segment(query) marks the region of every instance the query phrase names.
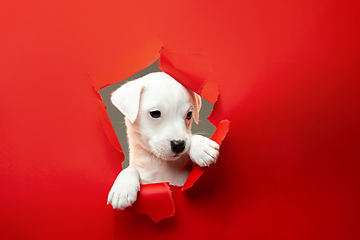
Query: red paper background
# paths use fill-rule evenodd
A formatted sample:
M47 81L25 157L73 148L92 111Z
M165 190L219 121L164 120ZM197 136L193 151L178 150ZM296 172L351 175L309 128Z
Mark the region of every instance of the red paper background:
M0 84L0 174L0 239L121 239L155 238L160 239L359 239L360 205L359 182L360 159L359 94L359 3L352 1L252 1L231 3L215 1L183 1L179 3L168 1L103 1L99 2L79 1L9 1L0 8ZM146 215L115 211L105 205L107 194L120 168L121 154L111 144L103 128L94 99L96 95L91 86L91 79L104 79L108 82L116 82L151 63L157 56L145 52L142 59L140 49L157 42L154 38L160 39L165 48L177 52L206 54L211 59L212 73L211 78L219 82L220 96L210 119L216 124L223 119L231 120L231 130L222 145L220 158L215 166L208 169L188 191L173 191L176 210L174 217L155 223Z

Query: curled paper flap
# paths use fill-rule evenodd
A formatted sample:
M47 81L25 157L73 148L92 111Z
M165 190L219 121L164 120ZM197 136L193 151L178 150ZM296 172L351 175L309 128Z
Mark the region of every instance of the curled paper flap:
M159 68L163 71L167 73L186 87L197 93L207 100L211 103L215 103L219 94L218 84L215 80L211 78L211 73L212 71L210 58L206 54L190 53L186 53L174 52L168 49L163 48L160 55Z
M99 93L95 91L97 96L97 98L95 98L95 104L99 113L100 118L105 132L109 140L114 147L120 152L121 152L123 157L122 158L121 162L123 162L124 158L124 154L122 149L115 132L113 128L109 117L106 111L106 106L103 102Z
M152 184L141 185L140 190L137 197L137 200L132 207L125 209L127 211L146 214L156 223L165 218L172 217L175 213L175 208L174 201L172 197L172 193L170 187L168 183L158 183Z
M226 136L229 130L230 126L230 121L226 120L222 120L213 135L211 139L212 140L216 142L220 145ZM193 186L193 185L198 178L205 172L206 168L203 168L197 165L195 165L188 178L185 183L181 189L186 190Z

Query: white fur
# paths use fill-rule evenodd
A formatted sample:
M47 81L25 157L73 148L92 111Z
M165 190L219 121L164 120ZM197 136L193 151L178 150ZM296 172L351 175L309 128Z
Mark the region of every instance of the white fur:
M120 172L109 193L108 203L117 209L124 209L134 203L141 184L168 182L173 185L182 186L185 182L192 168L194 163L202 167L209 166L216 161L219 154L219 145L206 137L191 134L192 118L197 123L199 119L199 112L201 105L201 97L186 88L166 73L159 72L149 74L143 77L125 84L112 94L111 101L125 116L130 152L130 163L129 167ZM184 150L179 153L175 153L170 145L172 140L182 140L185 144ZM161 116L157 118L152 117L150 112L161 111ZM191 119L186 119L189 112L193 113Z

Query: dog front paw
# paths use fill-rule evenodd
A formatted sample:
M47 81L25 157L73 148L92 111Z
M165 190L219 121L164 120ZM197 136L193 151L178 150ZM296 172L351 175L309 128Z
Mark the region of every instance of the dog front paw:
M111 204L114 209L118 209L123 210L131 205L135 202L137 198L137 194L140 189L140 178L139 173L136 169L132 168L127 168L122 171L118 176L113 185L109 193L108 198L107 204Z
M219 145L215 142L205 137L198 135L193 135L192 138L191 145L189 150L189 154L192 161L199 165L201 167L207 167L216 162L217 159L219 155Z

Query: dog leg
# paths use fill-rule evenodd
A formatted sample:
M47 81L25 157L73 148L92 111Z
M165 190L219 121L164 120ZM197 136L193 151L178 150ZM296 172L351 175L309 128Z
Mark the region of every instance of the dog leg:
M137 198L137 194L140 189L140 175L137 169L129 167L120 172L120 173L116 179L109 193L108 198L107 204L111 204L114 209L120 209L122 210L130 206L135 202Z
M219 154L219 145L215 142L205 137L198 135L192 135L191 143L189 151L190 159L201 167L207 167L216 162L217 159Z

